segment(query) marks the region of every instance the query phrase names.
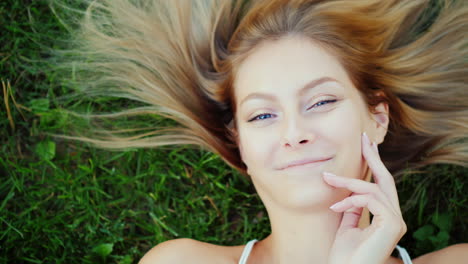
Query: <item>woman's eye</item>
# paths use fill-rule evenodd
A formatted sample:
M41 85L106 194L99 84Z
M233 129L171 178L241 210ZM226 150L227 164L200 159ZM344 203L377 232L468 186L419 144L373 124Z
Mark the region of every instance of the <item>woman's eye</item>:
M324 100L320 101L313 105L309 108L307 110L311 109L312 108L324 105L331 103L333 103L337 101L336 99L330 99L328 100Z
M330 99L328 100L324 100L320 101L313 105L309 108L307 110L311 109L312 108L319 107L323 105L330 104L328 103L333 103L337 101L336 99ZM249 120L248 121L248 122L252 122L252 121L268 119L273 115L269 113L263 113L259 115L258 115L253 118Z
M257 120L260 120L267 119L267 118L272 116L272 114L268 113L265 113L258 115L253 118L247 121L250 122Z

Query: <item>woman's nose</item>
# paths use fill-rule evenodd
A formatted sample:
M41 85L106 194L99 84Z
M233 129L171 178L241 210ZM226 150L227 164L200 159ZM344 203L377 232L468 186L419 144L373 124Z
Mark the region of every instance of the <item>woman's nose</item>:
M283 135L282 133L281 145L287 147L297 148L301 145L309 143L315 141L315 133L313 133L310 127L300 118L291 118L284 122Z

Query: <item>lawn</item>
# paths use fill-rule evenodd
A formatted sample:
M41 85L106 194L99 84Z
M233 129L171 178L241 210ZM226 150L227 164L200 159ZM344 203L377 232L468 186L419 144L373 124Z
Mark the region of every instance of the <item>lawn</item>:
M98 149L79 142L55 138L49 135L55 133L66 133L78 127L86 128L86 122L63 110L88 111L109 111L133 103L111 98L94 99L70 97L71 89L63 80L74 76L61 76L50 63L48 49L65 46L68 31L53 14L46 1L4 0L0 2L0 78L3 98L0 110L1 149L0 156L0 263L135 263L153 246L165 240L187 237L211 243L226 245L238 245L254 238L263 238L268 234L269 224L265 210L251 183L228 166L216 155L193 147L178 146L155 149L130 149L123 151L113 151ZM421 173L403 176L398 182L399 196L408 231L399 244L405 247L413 257L456 243L468 242L468 168L450 165L427 166ZM149 115L146 120L138 120L143 124L149 122L160 124L168 121ZM133 120L115 120L123 125Z

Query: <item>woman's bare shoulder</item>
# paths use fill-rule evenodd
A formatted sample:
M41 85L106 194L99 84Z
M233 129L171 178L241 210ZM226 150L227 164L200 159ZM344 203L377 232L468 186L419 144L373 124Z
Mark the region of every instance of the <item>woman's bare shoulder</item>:
M231 263L236 264L239 258L244 246L221 246L207 243L187 238L181 238L166 241L159 244L146 253L139 263L140 264L151 264L156 263L160 264L191 263L195 264L200 263L208 264L211 263Z
M463 264L467 263L468 255L468 243L460 243L462 244L457 244L426 254L421 256L411 261L415 264Z

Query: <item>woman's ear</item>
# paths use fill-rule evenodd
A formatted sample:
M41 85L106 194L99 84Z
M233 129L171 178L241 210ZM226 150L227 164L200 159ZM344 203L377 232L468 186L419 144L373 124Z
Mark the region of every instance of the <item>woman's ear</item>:
M389 108L388 103L384 102L380 102L374 109L373 113L371 113L372 117L374 121L374 125L373 129L375 130L374 135L374 141L379 144L383 142L388 129L389 121Z

